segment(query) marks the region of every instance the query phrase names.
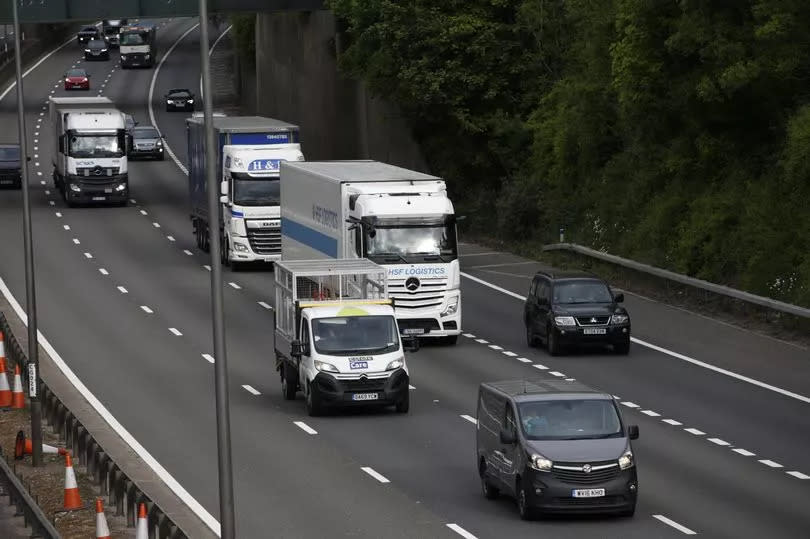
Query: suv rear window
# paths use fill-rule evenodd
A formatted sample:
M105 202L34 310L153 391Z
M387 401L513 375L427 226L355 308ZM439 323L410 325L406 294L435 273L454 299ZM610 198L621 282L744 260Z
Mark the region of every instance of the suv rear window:
M622 423L613 401L605 399L567 399L518 403L521 427L526 437L531 440L567 440L623 437Z

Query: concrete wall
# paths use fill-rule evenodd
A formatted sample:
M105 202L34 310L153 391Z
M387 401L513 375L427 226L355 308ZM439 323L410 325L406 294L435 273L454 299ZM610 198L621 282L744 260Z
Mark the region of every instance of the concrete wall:
M371 158L426 172L427 167L421 151L411 135L411 130L393 105L370 97L361 83L348 79L337 71L335 18L329 10L315 12L258 14L256 25L256 92L255 109L258 114L290 121L300 125L304 152L308 160ZM250 79L243 69L243 83Z

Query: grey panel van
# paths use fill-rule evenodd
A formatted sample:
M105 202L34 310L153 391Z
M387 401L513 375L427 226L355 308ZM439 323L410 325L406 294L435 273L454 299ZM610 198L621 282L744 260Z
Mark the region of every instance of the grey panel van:
M638 438L638 426L625 426L619 407L612 395L588 387L576 381L517 381L484 382L480 385L477 409L477 462L483 493L487 498L494 499L502 492L516 499L521 518L528 519L538 513L615 513L627 516L634 515L638 489L637 470L631 440Z

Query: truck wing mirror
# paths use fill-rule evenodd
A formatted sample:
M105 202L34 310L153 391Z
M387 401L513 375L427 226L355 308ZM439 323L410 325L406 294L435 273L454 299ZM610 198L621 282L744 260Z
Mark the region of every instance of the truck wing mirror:
M228 196L226 195L221 195L219 198L220 203L224 204L228 204L229 203Z
M420 342L418 338L414 336L402 337L402 339L404 348L406 352L418 352L420 348Z
M628 428L628 437L632 440L638 439L639 435L639 427L636 425L629 425Z
M302 355L304 355L305 350L303 349L305 348L301 341L296 339L291 342L291 355L293 358L300 359Z
M226 181L221 181L220 184L220 194L223 195L227 195L228 193L228 182Z
M505 445L512 445L516 443L516 438L515 433L507 429L502 428L499 435L501 443Z

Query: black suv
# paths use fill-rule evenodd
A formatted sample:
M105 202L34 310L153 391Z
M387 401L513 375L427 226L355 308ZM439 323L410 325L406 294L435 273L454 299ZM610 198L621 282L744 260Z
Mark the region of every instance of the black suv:
M165 95L166 103L166 112L179 110L188 111L194 111L194 100L195 96L189 89L172 89Z
M625 355L629 352L631 331L630 318L625 308L619 305L625 299L622 293L614 295L606 282L592 274L581 272L541 272L534 276L524 309L524 318L528 345L534 347L539 340L545 342L550 355L558 355L566 345L590 344L611 345L616 353Z

